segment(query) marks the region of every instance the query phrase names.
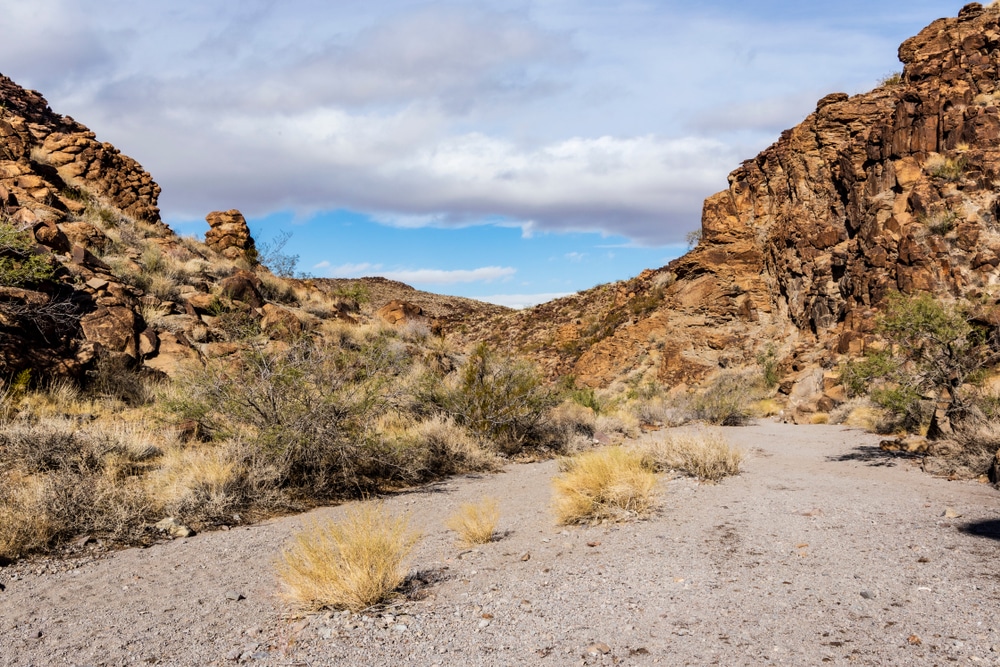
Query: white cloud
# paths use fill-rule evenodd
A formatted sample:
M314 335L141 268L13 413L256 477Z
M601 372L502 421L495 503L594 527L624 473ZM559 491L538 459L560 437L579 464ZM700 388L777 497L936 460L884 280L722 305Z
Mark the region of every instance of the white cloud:
M581 253L573 251L565 254L564 257L568 260L574 262L580 262L587 257L587 253Z
M374 273L380 270L382 266L381 264L363 263L348 263L337 266L331 266L329 262L323 261L313 267L316 269L322 269L324 274L328 277L335 278L350 278L374 275Z
M403 270L383 271L378 274L386 278L406 283L433 284L448 284L482 282L492 282L498 280L508 279L514 275L517 270L511 267L488 266L469 270L452 270L430 269Z
M474 298L480 301L501 305L516 309L522 309L569 295L569 292L559 292L555 293L515 294L504 294L485 296L478 296Z

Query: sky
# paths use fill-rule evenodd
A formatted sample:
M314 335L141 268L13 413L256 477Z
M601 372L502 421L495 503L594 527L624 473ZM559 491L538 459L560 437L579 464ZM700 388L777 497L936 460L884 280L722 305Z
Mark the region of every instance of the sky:
M161 186L162 217L178 234L204 236L207 212L236 208L245 213L258 244L271 245L290 233L281 253L298 256L297 271L319 277L387 276L422 289L522 307L659 267L688 250L687 235L699 228L703 198L727 187L726 175L805 117L826 93L870 91L884 75L900 70L896 47L939 16L955 16L965 1L930 0L717 0L502 0L461 1L361 0L0 0L0 73L44 94L55 111L74 117L143 165Z

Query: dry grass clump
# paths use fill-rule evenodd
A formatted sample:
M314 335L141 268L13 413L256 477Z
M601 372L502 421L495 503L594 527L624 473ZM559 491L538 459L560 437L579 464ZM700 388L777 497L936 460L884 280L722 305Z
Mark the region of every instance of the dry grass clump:
M351 510L342 522L315 523L298 534L291 546L284 551L277 566L279 577L285 589L286 598L301 608L312 610L327 609L346 609L358 612L387 601L404 581L407 573L407 559L420 536L409 529L406 517L390 517L380 504L368 504Z
M50 418L36 421L22 420L6 423L0 431L0 560L12 560L33 552L44 550L65 539L83 533L100 533L113 542L133 542L141 537L150 508L148 498L141 483L141 477L153 464L158 451L113 428L93 427L81 429L75 420Z
M618 520L645 514L652 508L655 498L656 477L639 453L619 447L610 447L570 457L565 463L565 472L553 480L555 494L554 509L558 521L563 524L579 523L604 519Z
M739 475L743 452L730 446L722 434L711 431L672 435L643 445L639 451L648 466L656 471L675 470L705 481L717 482L728 476Z
M469 546L489 543L495 539L497 526L500 515L498 504L495 498L485 498L478 503L463 503L457 513L450 517L446 523L447 527L456 532L462 544Z

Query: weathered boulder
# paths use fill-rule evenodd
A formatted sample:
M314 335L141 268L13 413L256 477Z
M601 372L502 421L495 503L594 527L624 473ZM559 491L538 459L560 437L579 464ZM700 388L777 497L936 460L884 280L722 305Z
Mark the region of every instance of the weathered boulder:
M376 315L386 322L392 325L400 325L411 321L423 319L423 310L417 305L401 300L392 300L377 310Z
M256 256L255 244L243 215L236 208L223 212L218 211L207 214L206 219L210 227L205 236L205 242L208 247L225 257L232 260L242 259L255 260Z
M253 308L260 308L264 302L261 292L262 286L260 279L250 271L240 270L223 280L220 284L222 294L232 300L242 302Z
M101 307L83 316L79 322L87 341L98 344L105 350L112 352L121 352L134 358L138 355L138 348L136 327L137 321L135 314L131 309L121 306Z
M273 304L266 304L261 309L262 317L260 321L261 330L271 338L282 339L290 339L300 336L303 330L303 324L291 311Z

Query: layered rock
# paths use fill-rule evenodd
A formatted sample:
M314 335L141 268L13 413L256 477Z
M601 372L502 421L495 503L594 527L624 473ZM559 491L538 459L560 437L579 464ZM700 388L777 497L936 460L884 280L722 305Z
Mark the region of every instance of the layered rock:
M911 293L924 290L950 296L980 296L996 304L991 288L1000 280L1000 201L1000 7L972 3L956 17L938 20L900 47L901 78L854 98L842 93L827 95L801 124L783 133L778 141L729 175L729 188L705 200L700 244L687 255L656 271L495 320L475 322L468 337L487 336L535 356L551 375L571 374L587 385L602 386L640 375L674 387L698 383L727 368L753 364L759 355L773 349L787 378L813 381L816 368L832 367L843 354L859 354L871 338L875 314L890 292Z
M205 236L205 243L210 248L228 259L235 260L247 258L256 259L255 243L252 237L244 216L236 208L224 212L216 211L207 215L206 220L210 228Z

